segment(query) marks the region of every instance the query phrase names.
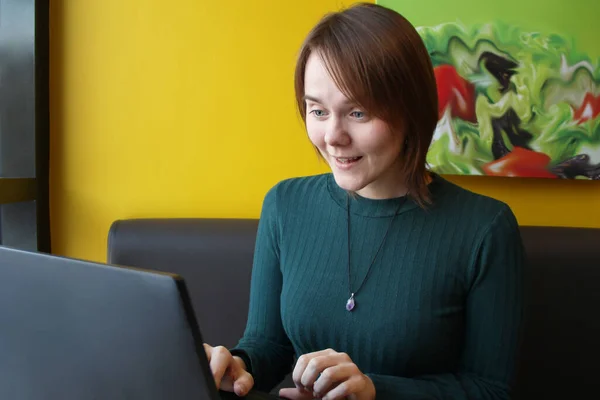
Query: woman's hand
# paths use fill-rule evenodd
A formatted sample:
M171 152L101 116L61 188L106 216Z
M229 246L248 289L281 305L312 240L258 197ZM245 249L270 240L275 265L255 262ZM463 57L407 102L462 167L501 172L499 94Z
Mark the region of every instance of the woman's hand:
M280 389L279 396L294 400L306 400L316 398L326 400L344 399L357 400L375 400L375 388L372 380L360 371L347 354L328 349L303 355L297 361L293 374L293 378L296 388Z
M232 392L241 397L247 395L254 385L253 377L247 371L246 365L242 359L236 356L232 356L228 349L222 346L213 347L205 343L204 347L217 388L224 391Z

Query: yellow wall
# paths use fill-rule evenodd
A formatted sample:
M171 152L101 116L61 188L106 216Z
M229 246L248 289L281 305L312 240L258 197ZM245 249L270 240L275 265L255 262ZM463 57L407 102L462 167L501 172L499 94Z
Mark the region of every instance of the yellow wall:
M52 249L58 254L104 261L107 230L114 219L141 217L257 217L265 190L282 178L325 171L309 145L294 107L292 76L295 53L304 35L323 13L351 2L336 0L210 0L180 0L170 3L163 0L52 0L51 5L51 186ZM509 202L522 224L600 227L600 184L596 182L567 182L459 177L451 179L469 188Z

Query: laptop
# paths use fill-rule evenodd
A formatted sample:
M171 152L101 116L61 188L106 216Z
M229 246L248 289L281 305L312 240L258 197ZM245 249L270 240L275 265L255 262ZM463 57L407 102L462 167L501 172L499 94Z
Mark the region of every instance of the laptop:
M177 400L205 400L240 399L236 394L217 391L203 347L203 342L184 280L177 275L153 271L109 265L19 250L0 246L0 398L15 400L100 400L104 399ZM275 395L253 391L245 399L279 399Z

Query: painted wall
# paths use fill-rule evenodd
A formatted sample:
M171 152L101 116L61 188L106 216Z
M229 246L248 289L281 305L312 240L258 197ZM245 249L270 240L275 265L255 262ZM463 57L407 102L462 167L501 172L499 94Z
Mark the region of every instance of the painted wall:
M51 2L51 155L51 208L53 249L56 254L105 261L107 230L114 219L141 217L258 217L263 196L272 185L284 178L327 171L311 149L294 106L292 79L296 52L305 34L322 14L352 2L337 0L313 0L291 1L272 0L238 1L179 0L176 7L160 0L56 0ZM459 177L451 179L471 189L509 202L522 224L600 227L600 184L596 182L565 182Z

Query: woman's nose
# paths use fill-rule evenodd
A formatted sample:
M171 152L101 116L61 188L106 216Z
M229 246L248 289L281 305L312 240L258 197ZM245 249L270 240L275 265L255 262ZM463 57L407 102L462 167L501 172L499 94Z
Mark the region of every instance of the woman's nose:
M337 118L331 118L327 127L324 139L325 143L330 146L347 146L350 142L350 137L347 131L342 122Z

